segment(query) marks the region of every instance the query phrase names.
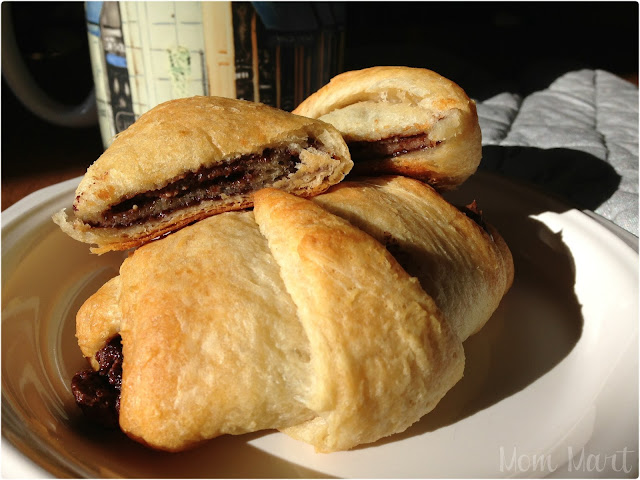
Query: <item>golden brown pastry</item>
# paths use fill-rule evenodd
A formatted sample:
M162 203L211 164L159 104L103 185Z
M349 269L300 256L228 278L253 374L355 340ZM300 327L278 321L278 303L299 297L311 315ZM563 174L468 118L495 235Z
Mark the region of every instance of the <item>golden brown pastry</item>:
M121 337L123 355L119 420L122 430L133 438L158 449L177 451L214 436L275 428L311 444L323 452L348 449L402 431L430 411L462 375L464 364L463 346L427 293L403 270L387 249L372 237L310 201L272 188L257 192L254 211L230 212L207 218L159 240L140 247L122 263L119 276L109 282L84 304L77 317L77 336L84 355L90 358L110 340L115 325Z
M340 134L330 125L256 103L217 97L193 97L166 102L145 113L130 127L119 135L99 159L90 166L77 189L72 212L60 211L53 218L67 234L80 241L95 245L92 251L96 253L132 248L205 217L222 212L251 206L251 194L262 187L280 188L300 196L316 195L342 180L352 167L349 152Z
M419 181L401 176L389 176L343 182L313 200L327 210L346 219L355 226L371 235L387 247L408 273L418 278L425 291L433 298L447 320L462 341L481 329L491 316L512 284L514 272L513 260L509 248L493 226L483 221L479 214L466 208L459 209L446 201L434 189Z
M343 135L349 147L354 163L353 174L400 174L424 180L442 191L457 187L476 171L482 156L481 135L475 104L457 84L428 69L401 67L373 67L361 70L346 72L335 77L325 86L302 102L293 113L322 120L335 126Z

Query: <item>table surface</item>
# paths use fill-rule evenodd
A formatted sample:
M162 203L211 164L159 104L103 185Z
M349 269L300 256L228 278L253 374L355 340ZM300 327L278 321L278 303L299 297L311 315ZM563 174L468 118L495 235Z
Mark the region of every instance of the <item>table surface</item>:
M84 167L78 166L76 167L70 167L60 171L34 171L31 175L17 176L11 176L6 179L3 175L2 182L2 211L3 211L27 195L40 189L84 174L86 170Z
M29 194L50 185L83 175L88 167L99 157L103 150L98 126L85 128L70 128L54 127L27 114L21 115L13 111L10 120L3 115L2 144L2 162L1 207L2 211Z

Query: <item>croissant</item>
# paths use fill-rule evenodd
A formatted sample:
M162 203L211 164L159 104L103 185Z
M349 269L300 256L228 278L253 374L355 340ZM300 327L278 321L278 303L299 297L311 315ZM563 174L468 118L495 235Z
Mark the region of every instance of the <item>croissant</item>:
M77 315L77 337L83 355L90 359L96 375L106 373L121 393L114 401L119 407L118 425L130 437L159 450L177 451L222 434L236 434L273 428L310 444L319 452L346 450L403 431L431 410L464 373L463 336L479 327L490 308L472 303L472 296L438 306L416 277L410 276L391 253L394 251L387 236L387 248L376 237L376 224L390 232L405 252L418 235L435 235L434 245L444 241L439 230L443 227L429 215L444 213L453 217L460 232L450 240L449 252L457 252L443 262L449 267L453 261L468 264L456 271L461 272L464 288L482 287L481 281L502 277L503 283L494 290L503 294L512 268L510 254L493 228L490 235L472 219L449 206L441 206L419 217L424 204L433 201L449 205L420 182L398 178L345 182L311 201L276 189L262 189L254 195L254 211L227 212L203 220L136 250L121 264L120 273L86 301ZM102 353L114 338L121 338L121 377L111 379L114 366L104 364ZM468 252L478 249L494 251L494 244L505 255L496 265L474 265L493 273L488 277L469 275L474 262L497 260L491 256L476 255ZM388 221L371 222L369 227L357 219L361 202L371 201L369 217L393 215L392 203L403 213L396 223ZM452 275L433 276L430 282L422 282L437 295L454 291L459 279ZM475 323L467 328L449 322L444 312L468 308ZM79 381L72 386L77 400L92 393ZM440 257L434 254L424 268L439 268ZM464 235L471 234L471 248L466 247ZM428 258L427 252L415 255L415 258ZM429 241L417 245L428 250Z
M449 190L461 184L476 171L482 157L481 134L475 104L457 84L430 70L419 68L384 66L346 72L335 77L326 85L303 101L292 113L322 120L335 126L343 135L348 145L354 164L353 173L360 175L400 174L420 179L443 191Z
M274 187L302 196L316 195L342 180L352 167L349 151L338 130L323 122L298 116L260 104L241 100L200 96L169 101L154 108L140 117L133 125L117 136L112 144L88 169L77 189L72 212L60 211L52 219L69 235L77 240L94 245L91 250L96 253L133 248L210 215L250 207L252 193L264 187Z

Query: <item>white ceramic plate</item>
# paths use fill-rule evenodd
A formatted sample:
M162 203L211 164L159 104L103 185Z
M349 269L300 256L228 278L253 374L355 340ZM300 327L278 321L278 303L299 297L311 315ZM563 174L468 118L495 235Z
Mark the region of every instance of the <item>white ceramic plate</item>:
M465 343L467 365L464 378L446 396L436 409L407 431L370 446L333 454L315 454L312 448L277 432L219 437L191 451L177 454L154 452L131 441L119 432L105 434L86 425L73 401L69 385L72 374L85 365L74 339L74 315L83 301L116 272L123 254L89 255L87 247L64 236L50 220L51 213L71 204L77 179L39 191L6 210L2 216L2 476L173 477L489 477L517 476L638 477L638 267L637 238L597 217L580 212L528 188L488 174L477 174L449 198L458 204L477 199L488 221L496 225L513 251L516 270L515 284L484 329Z

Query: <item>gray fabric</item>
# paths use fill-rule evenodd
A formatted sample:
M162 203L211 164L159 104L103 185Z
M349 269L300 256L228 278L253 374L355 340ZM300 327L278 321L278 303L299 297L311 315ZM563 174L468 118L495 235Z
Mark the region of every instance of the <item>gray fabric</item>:
M511 93L503 93L478 103L478 113L483 136L483 158L481 169L489 170L532 183L563 198L578 207L591 210L638 236L638 87L610 73L599 70L582 70L568 73L557 79L545 90L533 93L525 98Z

